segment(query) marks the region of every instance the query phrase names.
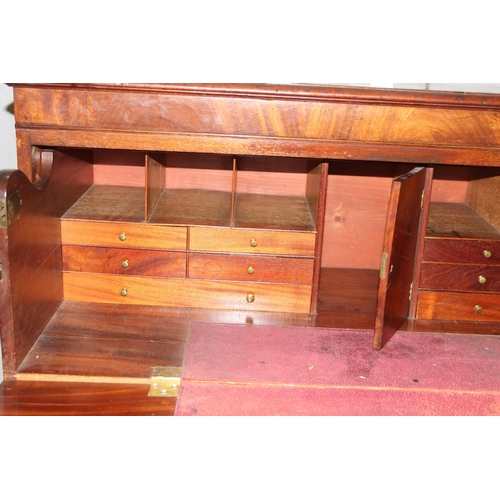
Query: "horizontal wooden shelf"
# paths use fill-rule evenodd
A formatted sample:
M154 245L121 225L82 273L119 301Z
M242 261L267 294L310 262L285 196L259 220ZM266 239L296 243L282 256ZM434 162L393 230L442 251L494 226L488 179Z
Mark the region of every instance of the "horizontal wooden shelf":
M482 217L467 204L463 203L435 202L430 204L429 216L428 220L426 237L447 238L455 239L459 238L480 239L500 239L500 231Z
M143 222L145 210L144 189L139 187L117 186L92 185L85 193L63 216L63 218L72 219L102 221Z

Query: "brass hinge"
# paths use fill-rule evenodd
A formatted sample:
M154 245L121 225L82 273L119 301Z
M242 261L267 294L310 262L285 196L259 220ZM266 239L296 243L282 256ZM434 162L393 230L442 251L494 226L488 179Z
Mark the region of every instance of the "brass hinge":
M425 188L422 192L421 201L421 208L423 208L424 202L425 192Z
M18 219L22 203L22 200L17 193L13 193L10 197L6 199L0 200L0 228L8 228L14 222Z
M413 281L410 286L409 299L411 302L413 290Z
M178 397L181 382L182 370L180 367L164 366L166 367L158 366L154 367L151 379L151 384L148 396L155 397Z

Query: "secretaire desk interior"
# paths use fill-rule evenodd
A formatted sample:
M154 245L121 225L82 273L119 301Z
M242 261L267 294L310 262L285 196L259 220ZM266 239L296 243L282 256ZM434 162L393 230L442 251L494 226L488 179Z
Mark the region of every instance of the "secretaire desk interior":
M13 84L19 169L1 172L0 227L0 266L1 334L5 380L147 382L153 366L181 366L186 335L192 321L336 327L348 329L374 329L373 347L380 350L396 331L497 334L500 330L500 95L295 85L201 84Z

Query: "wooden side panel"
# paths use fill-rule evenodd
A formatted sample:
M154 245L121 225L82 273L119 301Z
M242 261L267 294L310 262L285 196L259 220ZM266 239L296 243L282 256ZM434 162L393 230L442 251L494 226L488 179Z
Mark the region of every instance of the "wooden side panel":
M63 295L62 291L60 229L59 217L92 185L92 154L85 151L47 151L45 161L51 163L51 168L45 170L51 174L44 188L38 191L19 170L3 177L6 197L16 196L22 200L19 215L8 228L5 241L5 231L3 247L7 247L8 259L3 260L4 272L10 283L10 294L14 298L11 303L11 318L6 320L7 329L2 329L2 340L10 351L5 358L4 367L6 378L15 371L61 303Z
M478 169L473 172L473 179L470 181L467 196L467 202L475 211L490 223L497 229L500 230L500 169Z
M145 198L145 221L149 220L166 187L166 178L165 174L166 164L166 154L146 154L146 175Z
M398 178L393 182L387 220L387 225L382 256L373 347L380 350L408 318L410 307L410 300L419 239L424 237L424 232L420 230L423 199L427 176L432 175L431 170L424 168L416 168L406 175Z

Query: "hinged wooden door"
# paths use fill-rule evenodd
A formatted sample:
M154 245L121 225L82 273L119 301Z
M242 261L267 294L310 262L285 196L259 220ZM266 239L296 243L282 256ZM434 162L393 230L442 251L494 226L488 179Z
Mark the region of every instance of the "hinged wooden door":
M418 256L421 251L427 218L433 169L424 167L417 167L407 174L397 178L393 181L390 198L385 236L381 261L377 308L373 345L374 349L381 349L398 329L403 325L409 315L411 302L418 286L413 278L418 275L415 271L418 263Z

